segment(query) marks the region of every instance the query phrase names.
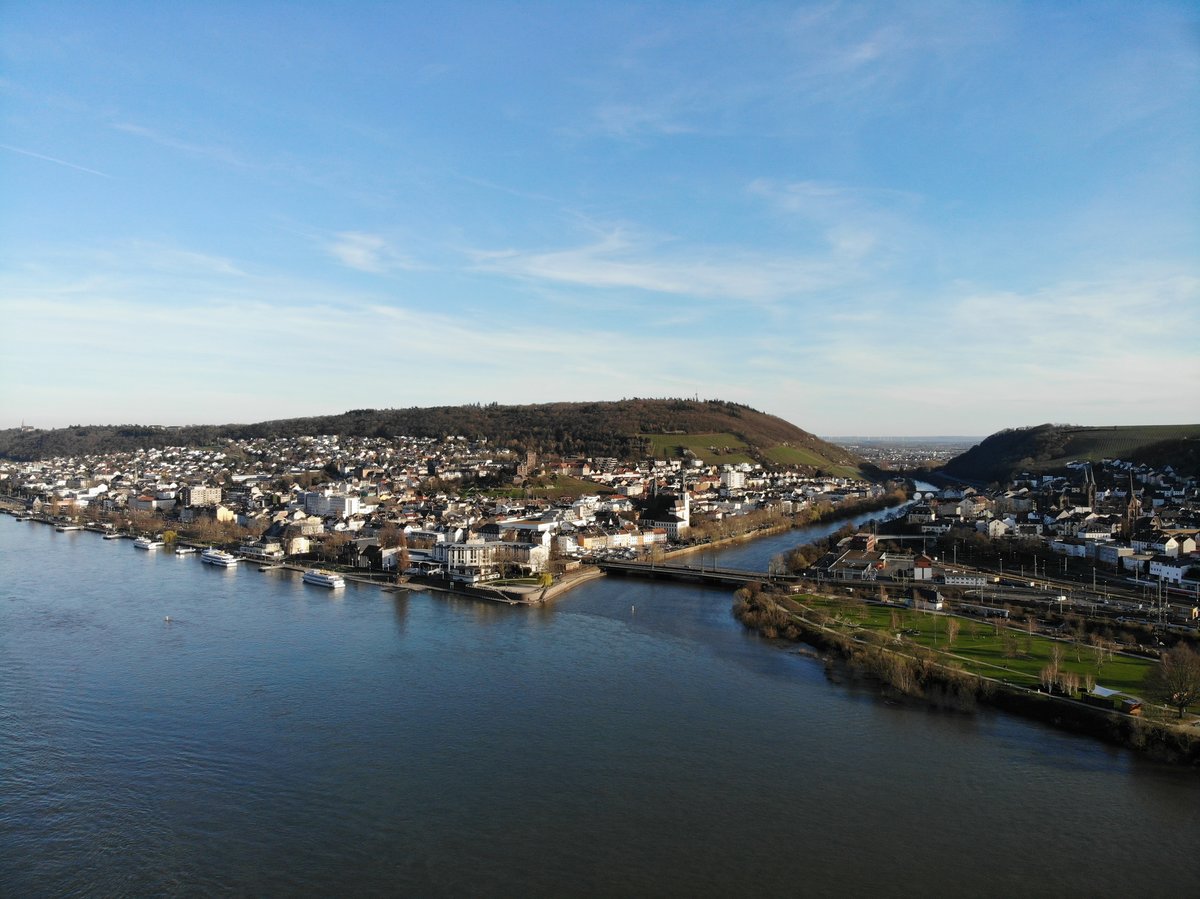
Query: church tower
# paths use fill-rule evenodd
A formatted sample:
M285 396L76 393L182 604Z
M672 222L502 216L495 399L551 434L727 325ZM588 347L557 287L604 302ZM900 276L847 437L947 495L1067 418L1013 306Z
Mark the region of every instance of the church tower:
M1142 508L1140 501L1134 490L1132 473L1130 473L1128 499L1123 525L1124 531L1124 535L1127 540L1131 538L1138 519L1141 516Z

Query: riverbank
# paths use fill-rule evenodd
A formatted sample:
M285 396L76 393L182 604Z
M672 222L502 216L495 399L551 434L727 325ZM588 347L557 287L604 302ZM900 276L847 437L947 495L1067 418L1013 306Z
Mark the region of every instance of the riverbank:
M866 679L881 685L885 692L961 712L970 712L979 703L1142 752L1155 760L1200 767L1200 737L1194 722L1179 724L1166 720L1153 720L1028 687L1013 681L1015 674L1007 671L990 676L952 665L947 654L910 643L892 645L882 635L856 628L844 629L850 610L830 616L807 605L801 599L772 593L739 590L734 606L734 616L746 627L768 638L805 643L827 653L827 670L852 679Z
M776 524L756 528L747 532L670 549L664 552L664 558L668 559L734 547L766 538L819 525L830 525L875 513L892 513L904 507L912 498L906 493L903 499L896 495L881 497L873 500L853 502L833 507L815 520L800 521L794 517L783 520Z
M791 522L766 528L759 529L742 534L719 539L708 542L688 545L664 551L663 556L666 560L745 544L753 541L799 529L802 525Z
M550 585L517 585L491 586L485 583L478 585L467 585L455 584L442 578L426 577L416 577L393 584L398 589L428 590L457 596L513 605L540 605L554 600L587 582L604 576L604 572L593 566L587 566L576 571L566 573Z

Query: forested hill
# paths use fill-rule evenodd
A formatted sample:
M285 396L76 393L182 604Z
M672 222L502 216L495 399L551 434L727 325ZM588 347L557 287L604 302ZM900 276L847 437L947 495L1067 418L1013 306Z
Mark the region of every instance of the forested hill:
M168 428L140 426L92 426L47 430L0 430L0 456L21 460L121 451L170 445L199 446L216 445L229 438L246 439L312 435L444 437L450 435L487 439L500 447L570 456L608 456L627 459L693 456L715 462L757 461L804 466L842 474L857 469L861 459L781 419L742 405L718 400L634 399L615 402L563 403L515 406L498 404L396 409L360 409L337 415L269 421L252 424L209 425Z
M992 435L974 447L946 463L940 471L948 475L981 483L1004 482L1023 471L1049 472L1064 468L1071 461L1095 461L1118 458L1159 467L1170 465L1180 473L1200 475L1200 425L1089 427L1044 424L1033 427L1005 430Z

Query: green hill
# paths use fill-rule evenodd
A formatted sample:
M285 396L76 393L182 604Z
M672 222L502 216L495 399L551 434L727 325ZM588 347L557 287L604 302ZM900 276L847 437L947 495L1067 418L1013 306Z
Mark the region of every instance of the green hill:
M718 400L632 399L616 402L560 403L533 405L477 405L397 409L359 409L336 415L268 421L254 424L207 425L170 428L139 426L93 426L31 431L0 431L0 456L20 460L110 452L171 445L200 446L216 445L227 439L247 439L313 435L442 437L452 435L486 439L504 448L566 456L609 456L629 460L649 457L698 458L712 463L755 461L771 464L797 465L834 474L856 475L861 460L850 452L826 442L784 420L742 405Z
M1022 471L1039 473L1057 471L1072 461L1095 461L1118 458L1160 467L1169 464L1182 473L1200 474L1200 425L1085 427L1044 424L1038 426L1000 431L945 464L940 471L950 476L983 483L1006 481Z

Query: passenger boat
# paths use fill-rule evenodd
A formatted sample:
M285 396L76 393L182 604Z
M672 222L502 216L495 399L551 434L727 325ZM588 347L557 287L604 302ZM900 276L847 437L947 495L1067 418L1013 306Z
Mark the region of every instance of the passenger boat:
M202 562L223 567L231 567L236 565L239 561L238 557L230 553L211 547L206 549L201 553L200 558Z
M345 586L344 578L339 574L319 569L311 569L305 572L302 579L306 583L332 588L340 588Z
M62 533L83 530L79 525L71 524L60 524L55 527L56 532Z
M144 536L134 539L134 546L139 549L148 550L155 550L164 547L164 541Z

